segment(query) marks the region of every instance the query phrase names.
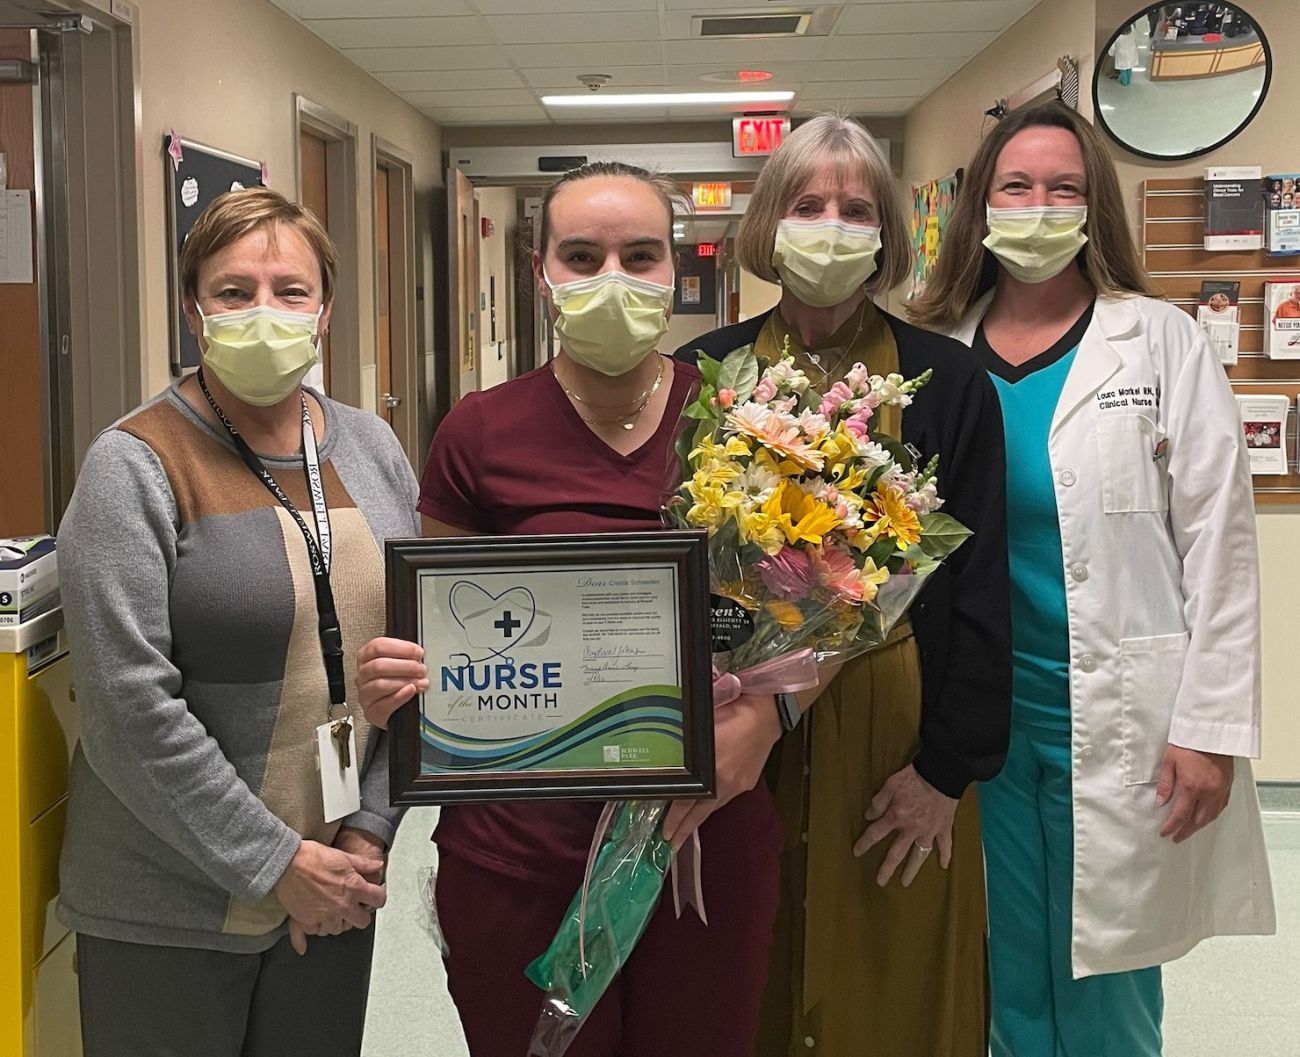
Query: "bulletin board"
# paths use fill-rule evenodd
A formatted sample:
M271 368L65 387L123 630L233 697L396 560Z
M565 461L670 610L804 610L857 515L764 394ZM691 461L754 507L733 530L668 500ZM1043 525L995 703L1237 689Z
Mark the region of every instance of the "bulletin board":
M1154 282L1171 302L1195 317L1201 284L1205 280L1240 281L1238 364L1224 366L1233 389L1241 395L1275 393L1289 396L1285 442L1289 472L1284 475L1252 477L1258 505L1300 504L1300 474L1297 470L1297 398L1300 394L1300 360L1271 360L1265 353L1266 329L1263 283L1300 276L1300 257L1268 256L1263 250L1237 251L1204 251L1204 182L1202 178L1150 179L1144 182L1142 224L1144 263Z
M180 251L195 221L207 206L222 193L247 187L267 185L264 163L241 157L167 133L163 142L166 173L166 192L168 231L168 262L172 374L178 376L184 371L199 366L200 350L185 321L180 288L179 263Z
M959 174L912 186L913 206L910 223L914 263L913 279L909 298L919 297L937 264L942 238L954 205L960 178Z

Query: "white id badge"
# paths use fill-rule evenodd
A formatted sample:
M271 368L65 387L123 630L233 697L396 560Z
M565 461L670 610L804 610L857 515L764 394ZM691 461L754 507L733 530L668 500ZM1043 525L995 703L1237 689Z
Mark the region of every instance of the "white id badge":
M346 748L347 767L340 752L340 741L335 732L336 723L328 722L316 728L318 767L320 773L325 822L332 822L360 810L359 775L359 764L356 747L355 727L349 720L346 732Z

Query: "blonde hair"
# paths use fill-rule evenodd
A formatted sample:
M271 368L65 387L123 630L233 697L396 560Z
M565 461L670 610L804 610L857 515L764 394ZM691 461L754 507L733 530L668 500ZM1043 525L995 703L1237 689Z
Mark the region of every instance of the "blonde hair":
M860 176L876 195L881 233L881 248L877 255L877 269L864 286L871 293L888 291L899 285L910 274L912 258L905 218L896 183L885 155L866 129L853 119L830 113L817 115L791 132L768 160L759 175L736 239L736 254L741 266L756 276L774 284L781 281L771 262L778 223L821 167L829 162L841 172L850 171Z
M256 231L263 230L273 239L283 227L300 234L315 253L320 263L323 305L332 302L338 266L338 253L330 237L315 214L276 191L261 187L226 192L214 199L202 212L190 230L180 253L180 282L183 296L197 298L198 274L201 264L214 254Z
M973 304L997 282L997 258L981 244L987 236L986 203L1001 152L1014 136L1036 126L1061 128L1071 132L1079 143L1084 163L1088 209L1085 229L1088 239L1079 257L1082 272L1099 294L1118 297L1141 295L1161 297L1143 266L1127 222L1123 196L1104 139L1086 119L1059 101L1014 112L999 122L982 141L963 178L943 236L938 262L922 294L907 306L908 316L919 325L942 328L958 324Z

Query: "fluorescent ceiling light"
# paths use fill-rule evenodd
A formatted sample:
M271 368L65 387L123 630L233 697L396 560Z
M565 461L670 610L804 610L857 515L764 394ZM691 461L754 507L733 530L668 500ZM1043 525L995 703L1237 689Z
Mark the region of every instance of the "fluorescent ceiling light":
M734 91L730 92L701 92L610 94L588 92L583 94L547 95L540 98L545 106L560 107L663 106L764 103L787 102L794 98L794 91Z

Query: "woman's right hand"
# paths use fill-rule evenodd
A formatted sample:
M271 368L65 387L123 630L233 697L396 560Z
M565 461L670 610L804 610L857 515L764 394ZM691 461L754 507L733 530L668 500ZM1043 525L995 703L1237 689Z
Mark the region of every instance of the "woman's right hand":
M334 935L349 927L364 928L370 926L372 910L386 904L386 889L376 882L382 875L383 861L347 853L305 838L273 891L282 907L307 935Z
M428 688L427 668L423 662L423 648L416 643L396 638L378 637L365 644L358 652L357 686L360 703L368 724L386 730L391 714L417 694Z

